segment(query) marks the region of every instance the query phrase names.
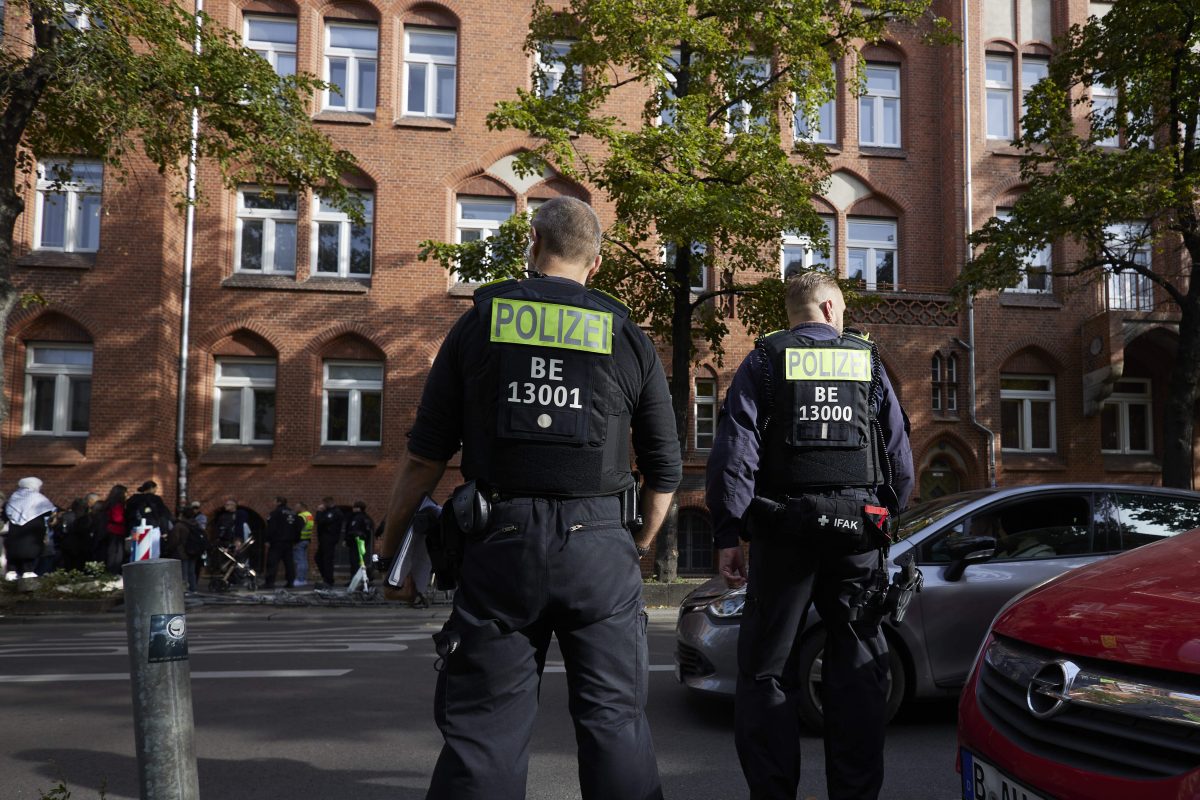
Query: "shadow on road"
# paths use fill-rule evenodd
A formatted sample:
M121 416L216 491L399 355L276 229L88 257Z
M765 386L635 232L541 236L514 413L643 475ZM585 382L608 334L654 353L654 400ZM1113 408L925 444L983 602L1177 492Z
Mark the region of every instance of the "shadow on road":
M198 776L202 797L234 797L240 800L277 800L284 776L288 785L305 787L305 796L312 798L344 797L359 800L419 800L424 797L429 775L400 770L325 770L301 761L279 758L252 758L234 761L201 758L198 762ZM62 781L70 789L73 800L95 800L102 790L109 796L138 797L140 792L136 758L100 751L73 749L35 749L15 753L14 757L36 765L35 770L47 780L43 789L48 791Z

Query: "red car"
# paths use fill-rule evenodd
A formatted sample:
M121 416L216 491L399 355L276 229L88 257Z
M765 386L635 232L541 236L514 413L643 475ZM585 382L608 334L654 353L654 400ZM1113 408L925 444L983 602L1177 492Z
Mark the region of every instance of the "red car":
M996 616L958 705L958 763L965 800L1193 800L1200 797L1200 530L1194 530L1064 574L1028 592Z

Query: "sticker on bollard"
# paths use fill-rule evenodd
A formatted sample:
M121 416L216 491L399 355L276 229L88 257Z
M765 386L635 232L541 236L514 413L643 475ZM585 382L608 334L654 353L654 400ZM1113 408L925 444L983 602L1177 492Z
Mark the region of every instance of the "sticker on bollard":
M149 654L148 663L155 663L188 660L185 616L181 614L164 614L151 616L150 634L148 648Z

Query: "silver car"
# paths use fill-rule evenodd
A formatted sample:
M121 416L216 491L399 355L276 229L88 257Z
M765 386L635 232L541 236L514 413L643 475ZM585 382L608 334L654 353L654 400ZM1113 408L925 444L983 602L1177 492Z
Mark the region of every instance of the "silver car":
M1200 526L1200 493L1143 486L1091 484L1061 484L967 491L925 502L903 513L898 522L900 542L889 550L890 569L912 552L924 575L924 590L914 599L901 626L883 622L890 650L889 719L906 699L957 695L964 684L991 621L1006 601L1023 591L1068 570ZM681 604L677 627L676 675L679 681L695 692L733 695L737 674L736 645L746 589L728 590L719 576L696 588ZM799 674L809 676L799 704L801 718L813 730L821 729L821 667L824 632L815 608L810 610L799 650Z

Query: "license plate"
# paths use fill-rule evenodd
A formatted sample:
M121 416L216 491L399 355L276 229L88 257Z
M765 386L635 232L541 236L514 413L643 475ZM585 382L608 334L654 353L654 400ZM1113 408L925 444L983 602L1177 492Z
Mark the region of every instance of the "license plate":
M976 757L964 748L961 752L962 774L962 800L1051 800L1048 796L1035 792L1016 782L990 764Z

